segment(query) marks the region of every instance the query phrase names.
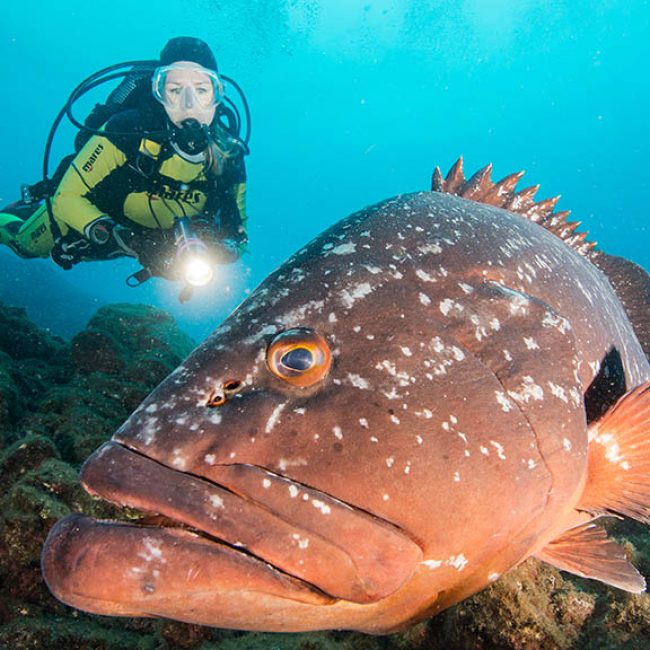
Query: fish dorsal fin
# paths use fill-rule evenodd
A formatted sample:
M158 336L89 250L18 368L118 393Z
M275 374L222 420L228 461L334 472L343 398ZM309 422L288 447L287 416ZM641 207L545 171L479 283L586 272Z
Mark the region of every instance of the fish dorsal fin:
M626 558L623 548L607 537L606 531L598 525L589 523L569 530L536 553L535 557L552 565L559 569L579 576L598 580L606 584L634 593L642 593L646 587L645 579Z
M586 240L587 233L575 231L581 223L568 221L569 211L554 212L554 208L560 197L558 196L535 202L534 197L540 185L528 187L515 192L516 185L523 175L523 171L512 174L495 183L491 179L492 164L488 164L477 172L469 179L465 179L463 168L463 160L461 156L452 167L444 179L438 166L432 176L432 191L454 194L463 198L509 210L540 225L557 236L582 255L590 257L596 244Z
M624 307L639 341L646 355L650 361L650 275L640 266L623 258L596 251L592 256L592 261L607 277Z
M650 524L650 381L642 384L625 394L604 416L589 427L588 468L586 486L576 508L598 515L613 513L633 518Z

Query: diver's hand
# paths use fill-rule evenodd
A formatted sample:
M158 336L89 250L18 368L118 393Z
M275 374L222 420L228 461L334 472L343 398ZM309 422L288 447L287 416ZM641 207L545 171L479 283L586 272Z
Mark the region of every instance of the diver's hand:
M240 257L244 247L246 244L234 239L224 239L211 244L210 248L216 258L216 262L219 264L227 264L235 262Z
M50 254L52 260L59 266L65 270L69 270L76 264L86 259L92 245L87 239L79 238L71 241L67 241L62 238L56 240Z

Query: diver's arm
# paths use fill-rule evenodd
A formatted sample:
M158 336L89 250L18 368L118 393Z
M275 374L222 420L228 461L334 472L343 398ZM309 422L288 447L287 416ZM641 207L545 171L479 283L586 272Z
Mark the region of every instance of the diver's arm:
M243 155L234 159L228 172L228 179L230 183L230 187L222 198L223 204L221 208L220 231L218 236L222 239L228 239L234 241L238 258L246 251L248 241L247 230L246 196L247 186Z
M119 149L106 137L95 135L89 139L85 146L78 153L65 174L58 188L53 200L53 211L55 218L82 234L88 237L88 227L94 222L106 216L91 200L93 189L105 179L114 171L125 164L127 159L123 152Z

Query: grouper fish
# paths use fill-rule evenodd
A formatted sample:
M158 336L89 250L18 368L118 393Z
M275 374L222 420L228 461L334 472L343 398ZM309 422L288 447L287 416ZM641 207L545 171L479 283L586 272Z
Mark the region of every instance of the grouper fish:
M556 199L534 202L535 187L517 191L518 173L493 183L489 166L466 180L459 160L445 178L435 170L432 191L400 195L357 212L333 225L281 265L143 402L121 428L82 466L81 482L89 494L142 512L142 521L103 521L72 513L55 524L43 548L42 569L47 586L60 601L89 612L119 616L159 616L218 627L270 631L300 631L335 628L387 634L432 615L482 589L531 555L570 572L633 592L644 591L644 579L595 520L609 513L650 521L650 332L648 275L638 266L600 252L554 207Z

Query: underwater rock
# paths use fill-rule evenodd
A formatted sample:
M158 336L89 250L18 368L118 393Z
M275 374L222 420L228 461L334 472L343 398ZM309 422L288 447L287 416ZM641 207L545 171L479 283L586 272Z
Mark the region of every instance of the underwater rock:
M46 361L51 361L64 346L62 338L52 336L47 332L39 328L30 321L24 308L5 306L0 309L0 351L4 352L14 360L27 359L38 359Z
M78 467L88 454L107 439L146 394L191 351L193 344L166 313L146 306L120 305L101 308L84 331L67 344L32 325L23 311L0 305L0 478L0 647L20 650L37 648L98 649L192 648L228 650L247 648L291 650L395 650L650 647L650 598L647 594L629 595L591 581L571 577L535 560L529 560L484 592L403 633L385 637L335 631L304 634L262 634L227 631L162 620L108 618L81 613L56 601L47 591L41 577L39 558L44 537L57 519L70 512L83 511L95 517L110 518L116 515L114 507L89 496L78 483ZM631 522L613 522L608 531L622 543L643 574L650 574L650 540L644 527ZM24 332L29 345L20 339Z
M86 329L72 338L72 359L77 369L83 373L100 372L108 374L120 373L121 379L151 382L160 381L154 377L164 376L174 364L176 359L183 358L192 348L194 344L190 338L179 330L171 316L160 310L144 305L118 304L100 308L90 320Z

